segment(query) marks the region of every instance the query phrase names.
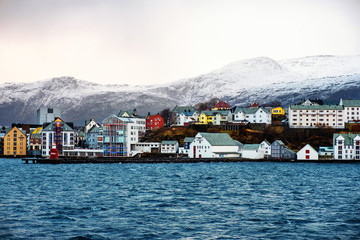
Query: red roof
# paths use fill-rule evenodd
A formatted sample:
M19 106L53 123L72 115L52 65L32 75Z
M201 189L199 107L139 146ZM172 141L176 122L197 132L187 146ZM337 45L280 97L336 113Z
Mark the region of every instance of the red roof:
M225 102L219 101L221 102L219 102L212 108L231 108L231 106Z

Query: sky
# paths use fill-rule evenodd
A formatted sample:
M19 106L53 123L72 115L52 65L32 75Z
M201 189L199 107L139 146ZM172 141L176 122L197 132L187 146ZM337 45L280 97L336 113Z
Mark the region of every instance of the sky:
M264 56L277 60L316 55L360 55L360 0L354 0L0 0L0 84L7 82L13 83L38 81L63 76L72 76L78 79L104 84L127 84L134 85L163 84L195 76L215 70L235 61Z

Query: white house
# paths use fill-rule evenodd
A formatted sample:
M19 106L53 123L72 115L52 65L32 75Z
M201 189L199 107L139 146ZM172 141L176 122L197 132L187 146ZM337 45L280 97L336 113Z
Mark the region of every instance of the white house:
M239 157L239 147L233 139L226 133L207 133L199 132L195 137L193 141L191 142L188 156L191 158L225 158Z
M339 160L345 159L346 160L360 160L360 134L335 134L334 133L333 140L334 159Z
M186 126L190 123L194 123L194 122L198 121L199 115L199 113L195 111L189 111L185 110L177 114L176 123L177 126Z
M68 124L64 122L59 118L54 121L50 123L46 126L43 129L41 133L42 135L42 141L41 145L42 149L42 156L47 157L51 156L50 155L50 149L52 148L53 144L54 143L59 152L59 156L64 156L64 150L73 150L74 148L74 131Z
M139 142L135 144L134 147L133 151L139 153L149 153L154 152L158 153L160 148L160 143L158 142Z
M297 160L317 160L319 159L319 155L317 151L309 144L306 144L302 149L297 152Z
M243 146L242 153L242 158L247 159L263 159L264 157L264 151L263 153L260 149L260 144L246 144Z
M229 111L228 116L229 122L235 122L233 123L239 122L260 123L271 124L271 112L264 108L260 107L249 107L245 108L241 107L234 107Z
M179 144L177 141L173 140L165 140L161 142L161 153L174 154L176 154L178 152Z
M260 143L260 146L259 151L262 152L260 153L264 155L263 158L270 158L271 156L271 144L266 140L264 140L264 141Z

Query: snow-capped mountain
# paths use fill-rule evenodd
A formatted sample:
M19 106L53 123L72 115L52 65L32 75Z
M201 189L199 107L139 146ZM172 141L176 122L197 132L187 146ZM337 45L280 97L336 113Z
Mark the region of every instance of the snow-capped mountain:
M94 118L99 121L112 113L116 113L121 109L131 109L135 108L144 115L148 112L156 113L167 107L171 109L176 105L191 105L217 97L227 101L232 105L243 105L255 101L262 103L266 103L276 100L281 101L285 106L306 98L321 98L325 101L338 102L340 97L345 98L350 97L360 99L360 56L313 56L301 58L277 61L266 57L255 58L232 63L212 72L192 78L186 79L163 85L134 86L128 85L106 85L96 84L71 77L62 77L44 81L17 84L7 83L0 85L0 125L8 125L14 122L20 122L35 123L36 117L36 111L40 106L61 107L63 118L67 121L73 121L78 124L82 124L84 120Z

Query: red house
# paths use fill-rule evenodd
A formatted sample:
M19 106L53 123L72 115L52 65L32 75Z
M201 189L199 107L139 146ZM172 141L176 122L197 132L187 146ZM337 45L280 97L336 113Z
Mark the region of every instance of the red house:
M164 126L164 120L159 113L155 115L150 115L150 112L146 117L146 130L151 130L160 128Z

